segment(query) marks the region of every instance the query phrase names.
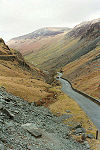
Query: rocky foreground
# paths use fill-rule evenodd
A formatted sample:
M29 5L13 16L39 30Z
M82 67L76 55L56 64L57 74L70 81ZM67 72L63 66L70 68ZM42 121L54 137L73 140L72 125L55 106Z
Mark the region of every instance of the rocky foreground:
M81 144L76 141L70 136L71 130L71 128L64 124L62 122L63 119L70 117L68 114L58 117L54 115L46 108L42 106L37 107L36 108L35 103L29 103L18 97L11 95L13 94L8 93L4 90L1 89L0 92L0 150L85 150L89 149L89 145L86 141Z

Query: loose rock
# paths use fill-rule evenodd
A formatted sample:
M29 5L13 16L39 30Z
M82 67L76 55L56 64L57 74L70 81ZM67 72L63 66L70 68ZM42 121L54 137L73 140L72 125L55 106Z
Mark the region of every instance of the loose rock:
M87 131L83 128L77 128L74 132L74 134L85 133Z
M93 134L87 134L87 137L91 139L95 138Z
M33 103L29 103L20 98L8 93L5 91L1 90L0 93L1 110L0 111L0 139L1 145L0 150L2 150L5 148L4 150L87 150L87 146L77 142L70 136L71 131L69 126L63 124L63 120L73 116L70 114L65 114L61 116L58 117L54 115L50 112L48 108L41 106L36 107ZM3 97L5 97L8 99L3 99Z
M10 119L14 119L14 115L8 110L4 108L2 108L2 112L8 116L9 118Z
M82 134L81 140L82 139L84 142L86 140L87 136L87 134Z
M4 108L3 107L3 105L1 101L0 103L0 109Z
M41 137L42 136L42 132L41 134L40 129L38 129L36 125L32 123L28 123L21 126L26 130L32 135L37 138Z
M0 150L4 150L4 145L2 144L0 144Z

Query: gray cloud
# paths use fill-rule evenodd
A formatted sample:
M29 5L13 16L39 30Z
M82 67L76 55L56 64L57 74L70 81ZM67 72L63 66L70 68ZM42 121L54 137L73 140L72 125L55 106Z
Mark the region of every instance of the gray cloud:
M31 32L39 28L49 26L66 26L71 27L83 21L89 20L100 17L100 0L83 0L85 1L79 0L33 0L22 0L24 1L18 0L0 0L0 37L2 37L6 40L7 40L16 36L17 36Z

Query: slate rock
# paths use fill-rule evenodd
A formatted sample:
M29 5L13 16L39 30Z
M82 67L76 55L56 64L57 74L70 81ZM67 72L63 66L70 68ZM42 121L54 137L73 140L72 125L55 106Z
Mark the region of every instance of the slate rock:
M4 145L2 144L0 144L0 150L4 150Z
M2 108L2 112L8 116L9 118L10 119L14 119L14 115L8 110L4 108Z
M8 102L10 102L12 100L8 97L4 96L3 99Z
M3 105L1 101L0 103L0 109L4 108L3 107Z
M31 123L27 123L20 126L27 130L30 129L38 129L36 125L37 124Z
M66 126L68 125L63 124L62 120L65 119L69 118L71 114L67 114L60 117L58 117L50 112L48 108L46 108L43 106L35 107L33 102L32 104L22 99L4 91L0 92L0 101L3 105L3 109L7 110L5 111L1 109L0 112L0 143L4 145L4 150L54 150L87 150L86 146L83 144L79 143L72 139L70 135L71 132L70 127ZM12 101L8 102L10 100L3 100L3 97L7 97ZM14 116L14 120L9 119L12 115ZM3 150L3 148L0 148L0 150ZM87 142L87 146L88 148L88 144Z
M87 134L87 138L94 139L95 138L93 134Z
M38 146L32 145L27 145L27 149L30 150L38 150L39 149Z
M88 135L84 133L85 134L82 134L81 138L84 142L86 140L87 136Z
M40 128L39 130L36 125L32 123L28 123L21 126L26 130L32 135L37 138L41 137L42 135L41 130L40 132Z
M72 129L74 129L74 130L78 128L82 128L82 126L79 122L78 124L74 125Z
M70 114L64 114L61 116L57 117L58 122L62 122L64 120L71 118L73 116Z
M11 122L7 122L4 124L8 127L7 128L13 127L15 125Z
M84 141L84 146L85 144L86 148L90 149L90 146L88 142L86 141Z
M86 133L86 129L85 128L81 128L83 133Z
M84 128L77 128L74 132L74 134L85 133L86 132Z

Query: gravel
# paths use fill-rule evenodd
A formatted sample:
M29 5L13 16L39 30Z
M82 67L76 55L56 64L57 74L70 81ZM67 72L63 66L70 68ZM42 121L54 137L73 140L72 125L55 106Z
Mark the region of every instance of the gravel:
M54 115L46 108L42 106L36 107L33 103L29 103L20 98L13 95L2 90L0 90L0 150L51 150L85 150L89 149L89 145L87 142L82 144L74 140L70 135L70 128L66 125L62 123L63 119L68 119L66 118L72 117L68 114L58 117Z

